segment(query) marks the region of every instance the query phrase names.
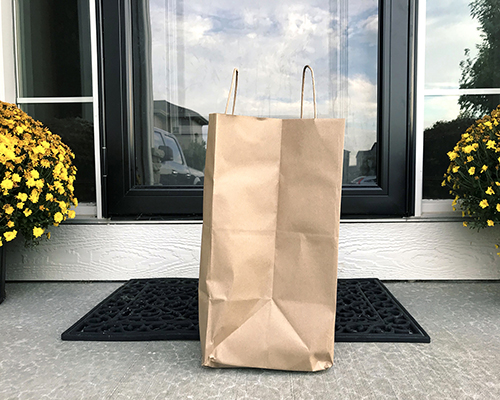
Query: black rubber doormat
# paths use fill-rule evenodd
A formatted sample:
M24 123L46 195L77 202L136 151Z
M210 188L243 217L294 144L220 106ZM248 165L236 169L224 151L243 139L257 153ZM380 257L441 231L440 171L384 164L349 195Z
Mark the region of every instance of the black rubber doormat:
M190 278L160 278L158 279L136 279L128 281L109 296L62 334L62 340L87 341L139 341L162 340L199 340L198 321L198 280ZM400 342L429 343L431 339L417 322L378 279L338 279L337 309L335 342Z

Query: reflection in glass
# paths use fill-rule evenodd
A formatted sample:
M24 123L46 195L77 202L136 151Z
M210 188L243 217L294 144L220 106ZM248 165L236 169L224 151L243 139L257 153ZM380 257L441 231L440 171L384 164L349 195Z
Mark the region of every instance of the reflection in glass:
M187 165L192 165L197 160L188 160L186 157L176 136L166 131L155 128L155 141L153 151L154 184L171 185L203 185L203 180L204 176L203 172Z
M459 96L427 96L424 105L425 110L424 151L423 178L423 199L446 199L450 198L449 189L441 186L443 179L443 175L446 171L450 162L447 153L453 149L467 128L473 124L476 119L484 115L469 115L461 113L458 104ZM459 98L475 104L479 98L486 98L490 102L497 105L500 104L500 95L477 96L471 95L469 96L462 96Z
M377 143L375 142L370 150L365 151L361 150L357 152L356 157L356 163L354 167L352 166L349 167L352 176L352 171L356 171L355 175L357 175L355 179L351 179L347 182L344 182L344 185L347 184L350 186L354 185L375 186L377 185ZM343 168L346 168L345 164Z
M19 84L19 97L69 97L92 96L90 33L89 0L61 1L55 2L51 0L17 0L17 41Z
M77 168L77 172L75 184L75 194L79 202L92 203L96 203L95 182L93 108L91 103L71 103L55 104L21 104L20 106L25 112L36 120L40 121L54 133L60 135L64 143L70 147L75 155L74 163Z
M426 50L425 89L434 89L500 88L500 72L497 66L500 61L500 21L498 17L498 2L490 0L486 1L456 0L427 1L426 12Z
M203 181L208 114L224 110L233 68L238 66L240 74L236 114L263 117L298 118L300 110L300 82L303 65L310 64L315 70L319 118L346 118L346 127L343 182L350 185L375 185L377 172L377 110L378 2L374 0L316 0L305 3L297 0L287 1L242 0L238 4L225 0L185 2L181 0L142 0L131 2L133 57L135 184L140 185L200 185ZM312 105L310 99L306 106L305 118L312 116ZM173 158L178 144L177 162Z

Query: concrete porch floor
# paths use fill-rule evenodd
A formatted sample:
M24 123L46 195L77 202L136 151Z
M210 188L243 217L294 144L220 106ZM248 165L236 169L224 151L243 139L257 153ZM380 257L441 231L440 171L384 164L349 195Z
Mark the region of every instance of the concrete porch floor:
M313 399L358 399L500 399L500 281L490 282L407 282L385 283L388 288L417 320L431 337L431 344L385 343L336 343L335 364L330 370L318 373L297 373L243 369L214 370L201 367L199 342L61 342L60 335L94 306L122 284L115 282L79 283L7 283L7 301L0 305L0 399L63 399L67 400L90 399Z

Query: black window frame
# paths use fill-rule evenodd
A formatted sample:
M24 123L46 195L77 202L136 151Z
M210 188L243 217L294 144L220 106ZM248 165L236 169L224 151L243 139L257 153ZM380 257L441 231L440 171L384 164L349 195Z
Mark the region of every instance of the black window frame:
M377 161L377 186L344 186L342 192L342 218L403 217L412 215L414 211L414 123L413 119L414 99L416 27L416 0L379 0L378 118ZM98 50L100 54L99 70L102 144L102 170L103 216L112 218L143 219L152 217L170 219L202 219L203 189L198 187L133 187L134 160L133 153L133 119L131 72L131 50L126 48L130 31L128 21L128 0L99 0L98 5Z

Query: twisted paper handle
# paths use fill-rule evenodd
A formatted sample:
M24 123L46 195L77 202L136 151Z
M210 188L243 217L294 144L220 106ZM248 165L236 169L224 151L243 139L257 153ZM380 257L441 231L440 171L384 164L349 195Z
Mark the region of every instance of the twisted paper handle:
M232 78L230 89L226 105L225 114L227 114L228 109L230 101L231 94L234 86L234 93L233 102L232 115L234 115L235 108L236 98L238 83L238 69L234 67Z
M309 69L311 73L313 94L314 114L314 118L317 118L317 111L316 96L314 74L312 68L308 65L306 65L303 70L302 78L301 101L301 107L300 118L303 118L304 89L305 85L305 78L306 70ZM236 99L238 83L238 75L239 73L237 68L234 68L233 72L232 79L225 110L225 114L227 114L231 97L232 90L234 86L234 93L233 100L232 115L234 115Z
M303 110L304 94L305 78L306 70L309 69L311 73L312 83L313 94L314 114L314 118L317 118L316 94L315 87L315 83L314 74L312 68L308 65L306 65L303 70L302 79L301 101L301 107L300 118L303 118Z

